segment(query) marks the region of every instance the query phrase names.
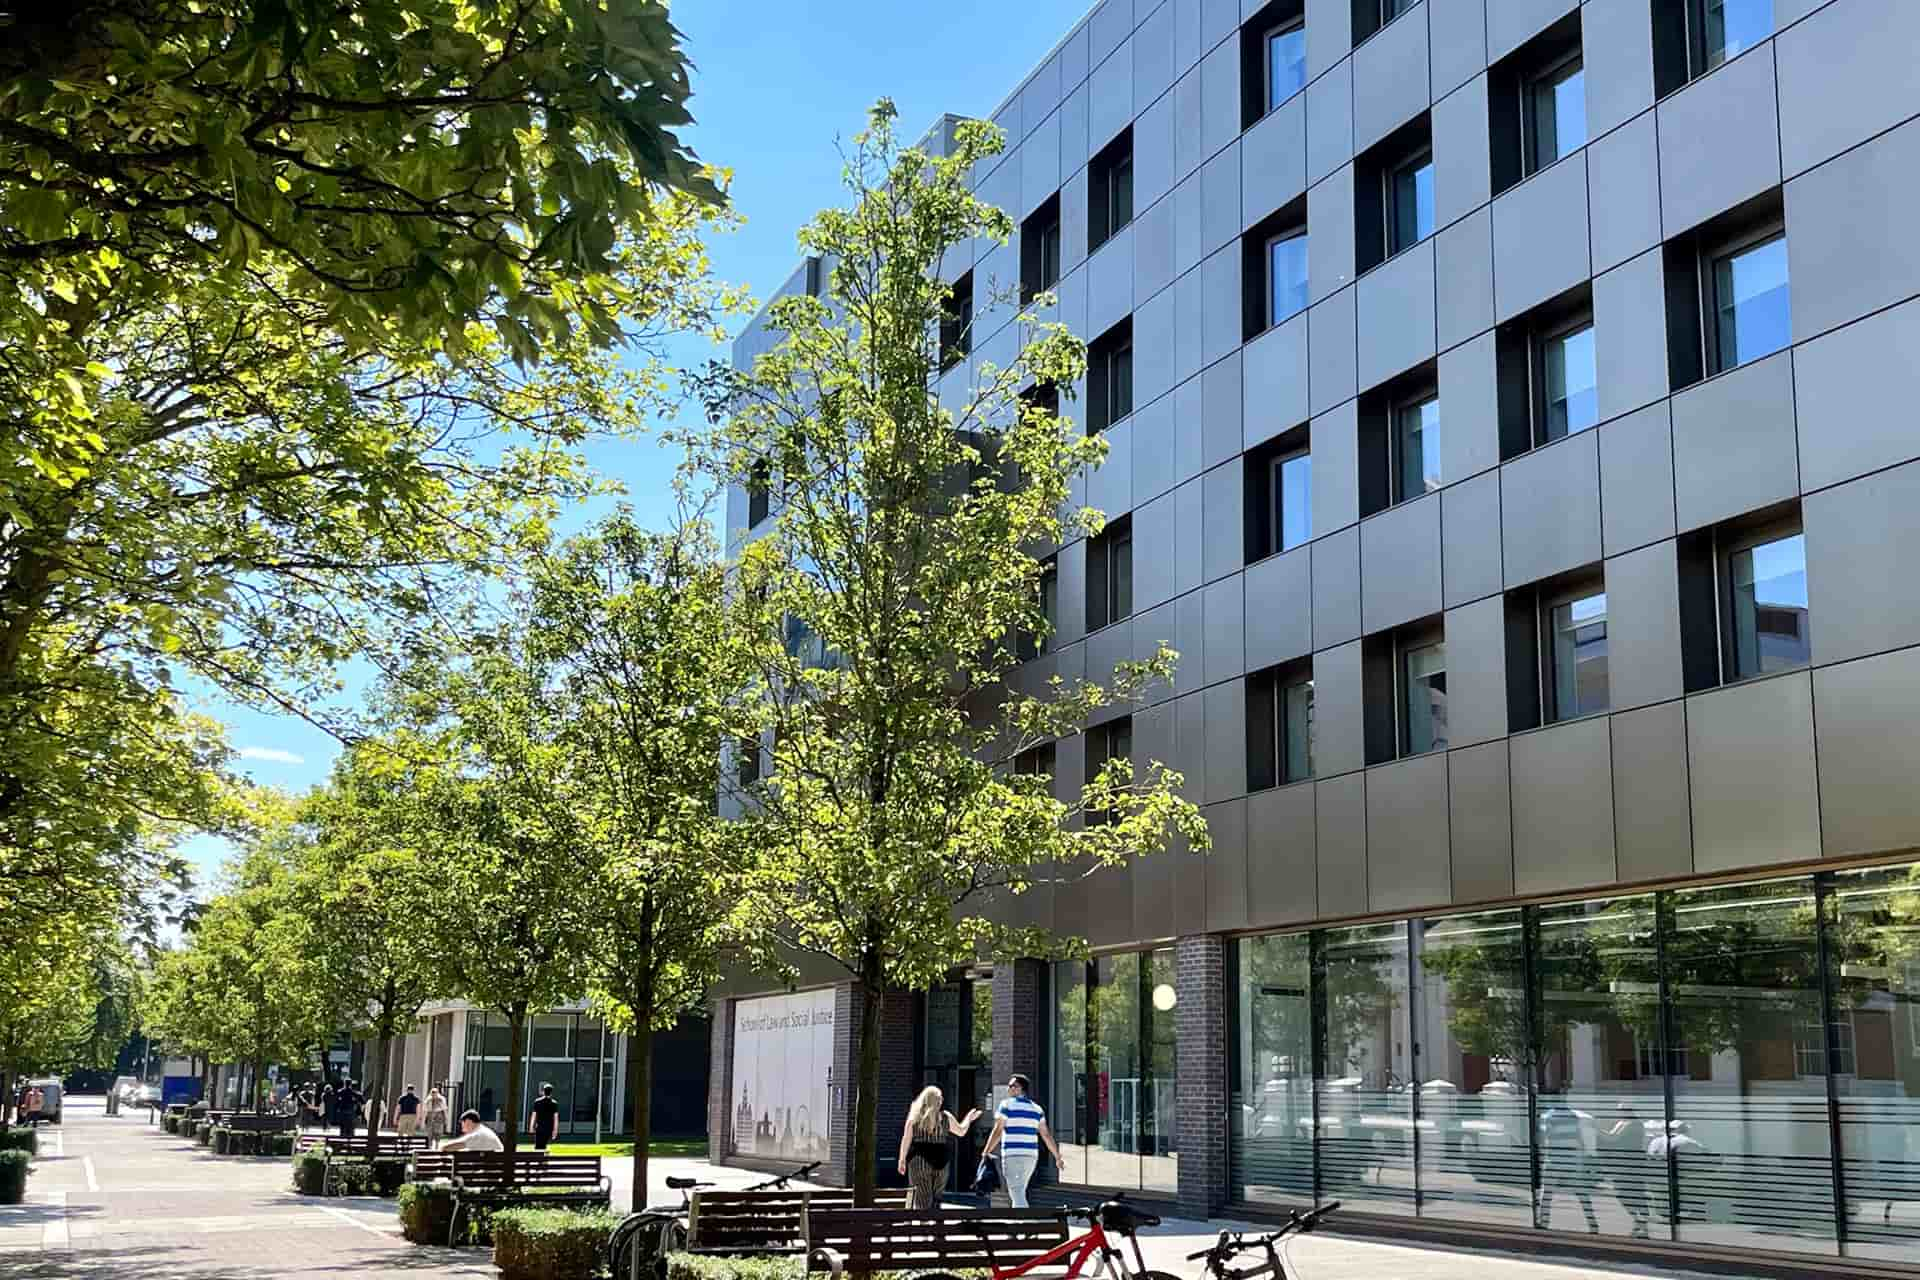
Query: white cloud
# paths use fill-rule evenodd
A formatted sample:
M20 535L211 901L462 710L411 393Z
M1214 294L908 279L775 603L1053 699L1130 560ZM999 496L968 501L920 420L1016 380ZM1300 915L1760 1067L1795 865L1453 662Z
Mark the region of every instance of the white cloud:
M288 765L301 765L305 763L304 757L282 749L266 747L247 746L239 748L236 753L239 759Z

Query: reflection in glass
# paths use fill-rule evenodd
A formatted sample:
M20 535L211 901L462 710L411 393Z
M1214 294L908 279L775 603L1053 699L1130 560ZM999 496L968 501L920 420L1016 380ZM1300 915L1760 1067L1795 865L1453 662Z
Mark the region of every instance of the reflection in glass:
M1054 1098L1048 1114L1065 1159L1061 1180L1096 1185L1171 1191L1177 1189L1176 1138L1177 1075L1174 1001L1154 999L1160 987L1171 997L1175 985L1173 952L1165 949L1055 966Z
M1297 24L1287 29L1270 32L1266 39L1267 67L1267 92L1266 109L1270 112L1305 87L1305 27Z
M1704 34L1706 69L1713 69L1771 35L1773 28L1772 0L1703 0L1705 13Z
M1286 686L1282 695L1282 704L1283 782L1301 781L1313 776L1314 716L1314 684L1310 678Z
M1588 324L1547 340L1544 346L1544 415L1542 444L1591 427L1597 422L1597 380L1593 328Z
M1716 259L1714 263L1718 371L1724 371L1783 349L1790 341L1790 293L1787 252L1784 237L1777 237Z
M1583 68L1577 59L1544 76L1530 86L1532 150L1530 172L1542 169L1584 145L1587 140Z
M1087 1182L1086 1134L1081 1124L1089 1091L1086 964L1079 962L1065 962L1052 965L1053 1031L1049 1096L1044 1103L1049 1125L1061 1150L1062 1161L1057 1176L1063 1182Z
M1604 711L1608 706L1607 602L1602 591L1552 607L1550 621L1553 682L1553 719L1564 720Z
M1238 1070L1232 1081L1230 1175L1240 1197L1252 1202L1311 1203L1314 1199L1312 1062L1311 945L1307 933L1246 939L1233 946L1237 968L1235 1026Z
M1839 1144L1844 1163L1848 1256L1910 1262L1920 1255L1920 1220L1912 1211L1920 1190L1920 866L1835 874L1828 900L1830 976L1833 1023L1829 1029L1838 1098ZM1818 1047L1817 1025L1806 1039Z
M1655 899L1649 895L1548 906L1537 908L1536 1021L1541 1052L1536 1133L1541 1169L1537 1225L1575 1231L1596 1229L1609 1234L1666 1238L1668 1189L1664 1154L1655 1151L1665 1115L1665 1090L1660 1074L1658 960Z
M1398 464L1396 501L1404 501L1441 488L1440 425L1440 404L1436 395L1414 404L1402 406L1396 410L1395 446Z
M1677 892L1665 898L1663 933L1674 1042L1667 1061L1675 1101L1670 1140L1678 1192L1678 1239L1712 1244L1832 1252L1835 1247L1833 1185L1818 974L1813 881L1804 878Z
M1278 324L1305 309L1308 299L1308 241L1306 233L1301 232L1274 238L1267 244L1269 293L1268 325Z
M1414 1213L1414 1123L1409 1024L1407 925L1389 924L1330 930L1323 935L1325 1007L1322 1050L1316 1084L1318 1107L1315 1129L1322 1198L1340 1200L1356 1210L1405 1214Z
M1810 662L1810 631L1803 534L1795 534L1734 552L1730 559L1732 593L1735 675L1743 677L1802 666Z
M1433 165L1431 154L1426 153L1394 170L1389 179L1389 256L1411 247L1432 234L1434 227Z
M1444 644L1436 643L1411 649L1405 652L1403 678L1406 754L1413 755L1447 747L1448 740Z
M1524 926L1518 909L1428 921L1419 924L1421 982L1415 1068L1418 1092L1420 1214L1429 1217L1527 1225L1532 1221L1529 1106L1532 1054L1528 1045Z
M1273 491L1278 508L1274 518L1274 526L1279 532L1279 551L1286 551L1306 543L1312 536L1311 476L1311 453L1302 452L1274 462Z

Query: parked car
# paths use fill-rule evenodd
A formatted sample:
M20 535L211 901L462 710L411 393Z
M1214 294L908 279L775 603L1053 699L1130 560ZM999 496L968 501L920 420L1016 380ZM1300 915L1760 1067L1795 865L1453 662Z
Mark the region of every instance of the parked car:
M136 1086L131 1102L137 1106L155 1106L159 1104L161 1099L161 1091L157 1085L149 1083L143 1083Z

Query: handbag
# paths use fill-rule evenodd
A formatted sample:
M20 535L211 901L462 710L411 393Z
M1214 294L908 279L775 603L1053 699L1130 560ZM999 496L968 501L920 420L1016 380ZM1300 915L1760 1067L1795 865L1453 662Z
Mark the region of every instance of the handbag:
M983 1154L977 1166L974 1177L973 1189L976 1194L989 1195L997 1188L1001 1181L996 1157L989 1154Z

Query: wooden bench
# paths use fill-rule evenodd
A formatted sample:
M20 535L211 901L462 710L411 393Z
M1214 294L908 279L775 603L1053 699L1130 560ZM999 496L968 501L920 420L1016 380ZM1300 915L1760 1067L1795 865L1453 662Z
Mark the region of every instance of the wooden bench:
M687 1248L688 1252L733 1255L800 1253L808 1246L808 1211L819 1208L852 1209L854 1196L850 1189L825 1189L821 1190L693 1191L689 1210ZM911 1192L901 1189L877 1191L875 1209L906 1210Z
M294 1127L290 1116L270 1114L258 1115L250 1113L236 1113L228 1117L221 1125L233 1132L275 1134L291 1132Z
M462 1215L472 1207L497 1207L530 1204L546 1207L577 1204L611 1207L611 1181L602 1173L600 1156L554 1155L544 1151L514 1152L510 1162L507 1152L454 1151L452 1155L453 1208L449 1226L449 1245L457 1239Z
M807 1212L808 1269L840 1276L845 1272L915 1272L1018 1267L1039 1260L1064 1245L1072 1237L1066 1210L1032 1209L895 1210L820 1207Z

